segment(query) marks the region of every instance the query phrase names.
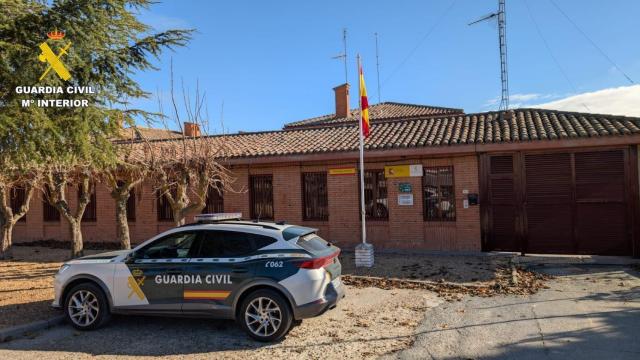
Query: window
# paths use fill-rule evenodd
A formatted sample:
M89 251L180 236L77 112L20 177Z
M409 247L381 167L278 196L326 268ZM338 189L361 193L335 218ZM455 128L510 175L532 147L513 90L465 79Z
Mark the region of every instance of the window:
M82 217L82 221L95 222L97 219L96 193L94 185L92 191L90 195L90 200L86 207ZM81 190L79 187L78 192L78 201L81 195Z
M250 233L237 232L231 231L207 231L203 238L201 248L198 256L205 258L230 257L236 257L248 255L259 249L277 241L274 238Z
M203 209L203 213L224 213L224 204L223 197L221 193L222 189L217 189L210 185L207 195L205 208Z
M453 171L453 167L448 166L446 167L429 167L424 169L423 183L424 197L424 217L426 221L455 221L455 197Z
M50 191L48 185L44 185L44 190L45 194L43 194L43 221L47 222L51 222L60 221L60 214L55 206L51 205L47 199Z
M173 221L173 215L171 207L169 202L166 198L166 194L162 194L157 197L157 217L158 221ZM176 192L172 191L174 197Z
M10 191L10 203L12 211L14 215L19 212L21 207L25 201L26 194L25 189L17 188L13 187ZM26 214L17 221L22 222L26 222Z
M272 175L252 175L250 178L250 215L252 219L263 219L272 220L274 219L273 196L273 180Z
M366 171L365 169L364 180L365 210L367 219L378 220L388 220L388 205L386 180L384 174L384 170L374 170Z
M198 234L197 232L180 232L168 235L146 246L137 252L136 253L136 258L143 259L162 259L185 258L190 257L190 250Z
M129 193L129 197L127 201L126 209L127 213L127 220L130 222L135 222L136 220L136 193L134 188L132 188ZM118 181L118 187L120 187L124 185L123 181Z
M303 220L328 220L329 215L328 208L327 174L324 172L314 172L312 173L302 173L302 183L303 187L302 191L303 197Z

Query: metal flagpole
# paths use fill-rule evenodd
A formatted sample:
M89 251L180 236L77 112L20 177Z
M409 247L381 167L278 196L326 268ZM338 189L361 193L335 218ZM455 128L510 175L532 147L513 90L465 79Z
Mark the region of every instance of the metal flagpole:
M360 73L361 65L360 60L360 56L358 53L357 57L358 75L358 80L359 96L358 100L360 116L361 118L359 122L359 135L360 169L360 191L362 235L362 243L366 245L366 218L365 203L364 180L364 142L362 118L362 107L360 77Z
M360 199L362 234L362 243L356 246L355 251L355 259L356 267L372 267L374 263L374 250L372 244L367 243L366 236L366 222L364 173L364 136L363 132L362 95L361 61L359 53L357 56L358 76L359 97L358 101L360 113L359 128L359 140L360 162Z

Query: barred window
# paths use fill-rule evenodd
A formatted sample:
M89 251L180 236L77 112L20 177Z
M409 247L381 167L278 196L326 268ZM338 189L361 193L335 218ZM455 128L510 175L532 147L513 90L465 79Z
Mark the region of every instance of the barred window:
M48 185L45 185L43 190L46 194L43 194L43 221L48 222L53 222L60 221L60 214L55 206L50 204L48 200L48 195L50 192Z
M329 215L328 208L327 176L326 172L310 172L308 173L302 173L303 215L303 220L328 220Z
M223 190L210 186L208 190L206 201L206 205L202 213L224 213L224 201L223 196L220 192Z
M453 170L453 166L446 166L444 167L428 167L424 168L423 184L424 198L424 219L427 221L456 221L455 204L455 196Z
M25 201L26 192L25 189L13 187L10 191L10 203L12 211L14 215L19 212L21 207ZM26 214L17 221L22 222L26 222Z
M173 214L170 203L167 199L165 194L157 195L157 217L158 221L173 221ZM175 192L173 189L172 194L175 198Z
M90 200L86 207L82 217L82 221L95 222L97 219L97 210L95 185L91 194L90 195ZM82 192L80 188L78 188L78 200L80 200L81 192Z
M384 170L365 170L364 177L365 212L368 219L377 220L388 220L388 205L386 180L384 174Z
M252 219L261 219L274 220L273 194L273 179L272 175L253 175L249 177L250 187L250 215Z

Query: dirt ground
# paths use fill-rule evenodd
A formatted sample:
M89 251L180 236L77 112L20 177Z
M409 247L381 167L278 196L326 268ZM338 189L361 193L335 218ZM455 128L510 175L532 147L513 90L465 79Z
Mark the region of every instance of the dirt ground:
M432 255L392 253L376 253L374 268L356 268L354 252L343 252L340 257L343 268L341 273L349 275L369 276L415 280L442 281L463 284L474 284L493 282L497 268L508 266L509 256L494 255L490 256L456 255Z
M13 251L14 259L7 261L0 261L0 329L16 325L25 324L33 321L47 319L60 313L49 307L54 295L53 286L53 276L58 270L62 263L69 255L69 250L44 248L40 247L30 247L14 246ZM87 254L95 253L98 251L90 250Z

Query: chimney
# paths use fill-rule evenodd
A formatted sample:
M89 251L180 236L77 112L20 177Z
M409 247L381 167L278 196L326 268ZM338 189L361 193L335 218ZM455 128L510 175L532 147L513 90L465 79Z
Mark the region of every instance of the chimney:
M345 83L334 88L335 96L335 118L344 118L349 116L349 84Z
M189 122L184 122L184 135L187 137L196 137L201 136L201 134L200 129L198 124Z

